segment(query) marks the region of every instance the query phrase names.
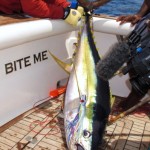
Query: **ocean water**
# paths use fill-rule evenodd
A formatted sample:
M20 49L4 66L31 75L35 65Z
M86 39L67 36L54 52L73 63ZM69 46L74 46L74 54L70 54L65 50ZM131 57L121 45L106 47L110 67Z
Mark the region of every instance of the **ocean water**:
M111 1L105 5L100 7L96 10L94 12L98 14L106 14L112 16L117 16L124 15L133 14L139 11L140 7L141 7L144 0L113 0Z
M124 15L133 14L137 12L140 8L144 0L111 0L111 1L103 6L99 7L98 9L94 11L94 13L99 14L104 14L112 16L117 16ZM76 1L74 0L69 0L72 1ZM93 0L89 0L91 1Z

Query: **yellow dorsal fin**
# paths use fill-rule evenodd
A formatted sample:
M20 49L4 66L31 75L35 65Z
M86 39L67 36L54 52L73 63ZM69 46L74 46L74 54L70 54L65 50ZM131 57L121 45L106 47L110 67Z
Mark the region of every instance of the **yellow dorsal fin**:
M68 64L62 61L55 56L49 51L49 53L51 56L57 63L61 68L69 74L70 74L72 68L72 64Z

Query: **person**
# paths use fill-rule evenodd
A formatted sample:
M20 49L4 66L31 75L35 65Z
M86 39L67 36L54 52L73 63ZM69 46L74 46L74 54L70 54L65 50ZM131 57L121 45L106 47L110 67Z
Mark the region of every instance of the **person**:
M117 101L112 108L112 111L110 115L110 118L117 114L127 110L134 106L145 96L149 89L149 85L145 84L140 84L139 86L139 80L138 78L134 78L135 75L136 77L136 73L134 69L131 69L129 72L130 80L132 87L131 91L127 97L122 99L122 100ZM117 22L120 22L120 26L121 25L125 23L130 22L131 24L131 26L133 26L137 23L142 20L142 18L150 13L150 0L144 0L144 1L140 9L137 13L133 15L121 16L116 19ZM150 20L148 23L148 28L150 28ZM128 62L127 65L129 65Z
M150 12L150 1L148 0L144 0L144 1L140 9L137 13L133 15L123 16L118 17L116 20L118 23L120 20L120 25L124 24L122 23L130 22L132 26L134 25L139 21L147 14Z
M103 5L109 1L111 0L100 0L97 2L87 2L84 0L79 0L79 3L75 2L77 3L73 2L71 3L65 0L1 0L0 5L0 12L7 14L21 13L22 12L28 15L33 17L44 18L59 19L63 19L68 23L74 26L78 26L77 25L82 16L84 11L83 8L84 7L88 9L94 9L102 5ZM81 3L82 7L78 5Z

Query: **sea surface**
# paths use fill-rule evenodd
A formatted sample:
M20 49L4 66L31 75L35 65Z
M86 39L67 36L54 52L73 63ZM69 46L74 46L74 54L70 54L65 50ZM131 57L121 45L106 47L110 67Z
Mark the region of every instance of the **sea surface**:
M140 8L144 0L111 0L111 1L103 6L99 7L98 9L94 11L94 13L99 14L104 14L112 16L117 16L124 15L133 14L137 12L138 12L138 11ZM70 0L73 1L75 0Z

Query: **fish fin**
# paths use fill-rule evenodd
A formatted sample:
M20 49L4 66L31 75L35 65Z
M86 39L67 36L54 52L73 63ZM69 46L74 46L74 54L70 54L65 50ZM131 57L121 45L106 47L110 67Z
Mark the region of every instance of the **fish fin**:
M72 64L69 64L64 62L59 59L49 51L49 53L51 56L63 70L69 74L70 74L70 73L72 69Z
M111 90L110 92L110 107L112 108L113 105L115 101L115 96L112 95Z

